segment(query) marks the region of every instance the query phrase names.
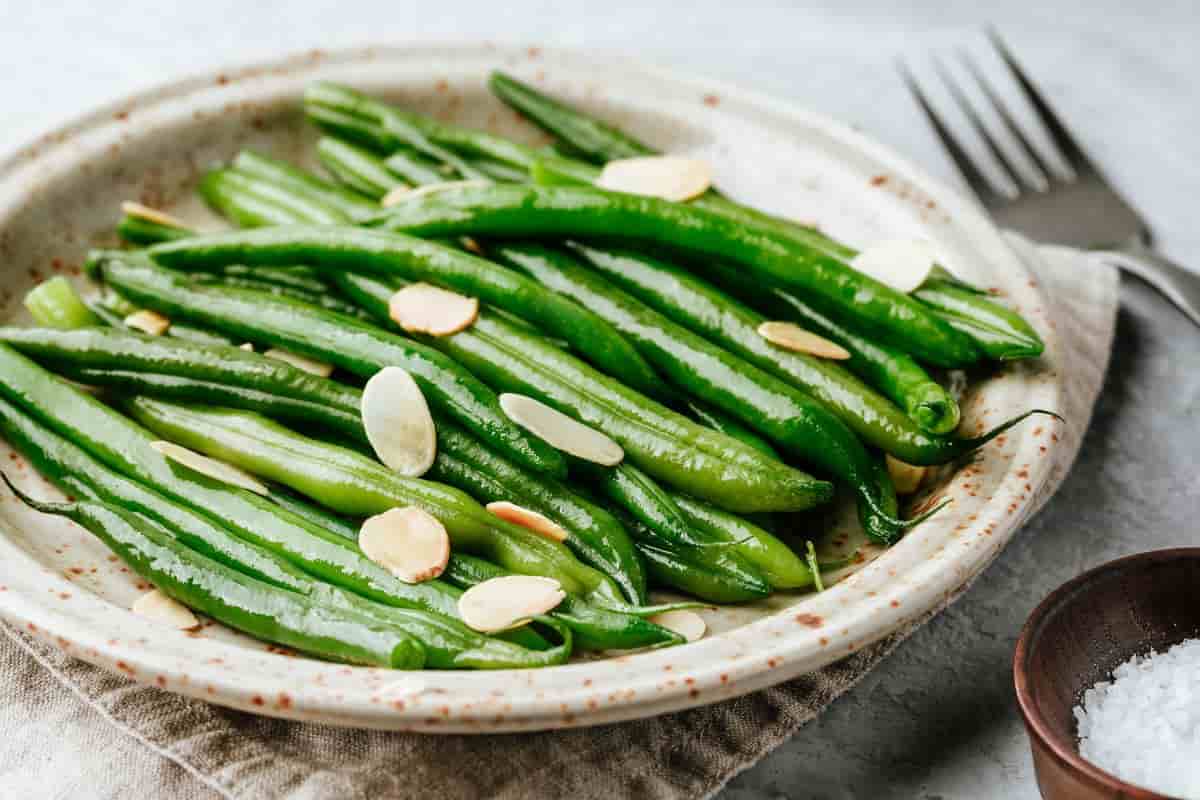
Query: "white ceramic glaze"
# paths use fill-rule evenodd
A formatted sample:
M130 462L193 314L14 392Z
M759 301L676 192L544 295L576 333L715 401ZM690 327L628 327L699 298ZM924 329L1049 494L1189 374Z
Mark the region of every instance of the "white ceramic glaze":
M964 400L964 431L980 430L1028 407L1059 408L1058 342L1039 291L1022 265L977 208L899 157L839 123L741 89L692 79L606 57L478 44L308 53L281 61L197 77L124 100L71 123L0 162L0 304L18 320L19 298L34 281L58 271L75 277L87 247L109 242L120 200L133 199L214 225L188 191L200 170L246 145L288 158L308 160L315 133L302 123L298 100L305 85L316 77L341 81L447 119L541 142L538 134L485 93L487 71L500 66L579 102L663 149L710 160L719 186L740 199L813 223L856 245L913 235L935 243L942 261L962 276L992 288L1035 324L1047 342L1047 356L1036 363L1012 365L970 390ZM919 505L950 497L954 504L820 595L781 595L757 606L703 612L711 633L698 643L532 671L409 674L329 664L281 652L209 623L197 633L154 629L126 609L146 589L82 529L22 509L10 495L0 499L0 614L19 627L92 663L180 693L259 713L345 725L441 732L495 732L586 725L664 713L749 692L824 666L942 605L995 557L1029 513L1032 496L1048 481L1058 424L1044 418L1029 421L982 450L969 466L943 470ZM2 465L35 494L54 496L50 486L0 443ZM835 551L853 532L828 535L824 547Z

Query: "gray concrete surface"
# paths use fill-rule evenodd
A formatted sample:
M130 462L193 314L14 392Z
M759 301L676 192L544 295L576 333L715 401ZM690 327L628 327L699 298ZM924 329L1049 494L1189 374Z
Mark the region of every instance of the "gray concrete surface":
M1056 0L988 5L937 0L824 0L799 3L605 0L597 2L347 0L307 2L213 0L186 4L83 0L5 1L0 7L0 73L5 76L0 115L0 147L5 149L99 102L222 62L249 60L296 49L388 41L482 38L606 50L733 81L796 100L856 124L951 180L954 172L895 77L891 58L904 52L924 71L929 50L951 54L957 42L980 48L979 25L995 22L1100 163L1152 221L1166 252L1200 270L1200 237L1195 198L1200 185L1198 94L1200 9L1190 0L1143 5L1111 0ZM1194 525L1199 437L1195 416L1200 388L1200 333L1139 285L1125 289L1112 368L1079 462L1058 495L959 603L905 643L882 667L779 750L732 782L722 795L729 800L780 798L1037 798L1029 758L1011 694L1009 659L1018 628L1036 602L1058 584L1088 567L1122 554L1200 541ZM54 759L46 755L47 796L53 795Z

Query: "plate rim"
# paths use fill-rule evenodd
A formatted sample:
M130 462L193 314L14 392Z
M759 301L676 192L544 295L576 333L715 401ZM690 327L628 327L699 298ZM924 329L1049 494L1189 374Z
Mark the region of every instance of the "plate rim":
M143 641L113 639L81 625L75 614L94 614L99 606L112 614L112 604L88 592L74 591L71 601L50 607L13 588L45 590L47 578L52 588L65 590L73 585L46 568L7 536L0 536L0 561L6 582L0 586L0 616L65 652L133 679L212 702L262 714L341 725L451 733L523 731L599 724L665 713L741 695L807 673L881 639L950 601L996 556L1032 511L1033 494L1048 480L1054 458L1026 458L1035 468L1026 479L1034 490L1013 501L1017 511L1002 517L997 495L986 507L1003 527L987 548L972 540L954 576L941 575L931 600L911 607L900 603L903 581L858 603L844 627L856 630L845 650L831 648L816 657L795 652L812 646L782 635L768 655L747 647L739 657L681 667L665 680L660 671L672 672L665 650L547 669L567 682L543 690L509 688L503 707L489 704L488 676L513 676L512 671L472 673L474 681L427 679L429 675L460 676L465 673L411 673L431 685L391 698L386 690L395 671L312 663L361 675L373 694L370 702L347 703L344 698L309 687L298 689L284 700L273 681L287 657L191 637L179 632L155 632L186 655L198 641L218 659L263 666L248 678L219 664L189 664L187 671ZM238 86L243 79L277 70L309 76L326 64L413 57L423 51L475 58L486 52L497 64L528 51L528 47L464 40L352 47L327 51L305 51L223 68L219 66L126 95L69 119L0 158L0 186L10 183L24 169L47 159L72 136L110 125L121 111L186 99L192 93ZM622 57L621 69L645 74L701 96L710 92L820 130L860 152L937 200L971 241L991 238L990 250L1005 254L1007 262L995 266L1014 271L1013 286L1021 285L1047 322L1049 312L1039 287L1030 285L1028 269L977 206L890 148L836 120L793 103L725 81L704 78ZM543 58L580 69L615 56L598 50L539 48ZM745 639L750 632L766 632L786 610L710 639L672 650L697 655L718 639ZM613 668L602 685L617 692L597 708L591 706L599 689L588 676L598 663L630 664L630 675ZM1025 434L999 486L1008 490L1016 463L1040 444ZM1061 379L1046 382L1039 400L1053 408L1061 408ZM1061 355L1061 345L1052 329L1041 326L1049 354ZM845 582L818 597L833 611ZM457 695L451 704L444 695L450 690ZM1047 429L1057 430L1058 422L1046 422Z

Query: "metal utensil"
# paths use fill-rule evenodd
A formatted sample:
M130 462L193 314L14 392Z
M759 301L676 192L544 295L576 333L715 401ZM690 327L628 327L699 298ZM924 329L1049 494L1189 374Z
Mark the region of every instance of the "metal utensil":
M1195 323L1200 326L1200 277L1153 251L1150 227L1107 181L1017 63L994 29L987 29L987 37L1029 103L1069 172L1053 168L1033 144L977 64L964 50L959 57L1009 137L1015 142L1027 164L1020 170L1002 148L958 82L939 60L935 62L938 73L976 135L982 140L996 168L1010 185L1001 188L986 176L987 166L974 160L932 106L927 95L903 61L897 63L901 76L971 189L1000 226L1018 231L1038 241L1098 250L1121 269L1138 276L1160 292Z

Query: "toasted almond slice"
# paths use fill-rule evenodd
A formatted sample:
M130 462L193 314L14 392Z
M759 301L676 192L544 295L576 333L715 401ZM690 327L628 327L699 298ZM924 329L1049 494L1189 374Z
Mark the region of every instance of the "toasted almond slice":
M476 320L479 310L479 302L477 298L466 296L425 283L413 283L400 289L389 299L389 316L406 331L441 336L448 336L466 329Z
M927 471L926 467L913 465L899 460L888 454L886 460L887 469L898 495L907 495L916 492L920 485Z
M425 473L433 464L436 454L436 429L426 401L419 387L407 371L400 367L388 366L376 373L366 383L361 398L361 416L367 438L377 456L386 466L407 477L416 477Z
M711 187L711 167L705 162L695 159L677 156L644 156L610 161L604 167L594 185L609 190L661 198L672 201L681 202L701 195Z
M757 329L758 333L772 344L793 351L805 353L823 358L842 360L849 359L851 354L838 344L789 322L777 321L768 321L760 324Z
M157 589L153 589L142 596L131 605L131 611L138 615L173 628L184 630L192 629L199 625L199 621L189 609Z
M937 261L937 251L928 241L915 239L895 239L882 242L863 250L850 263L851 267L902 293L910 293L919 287L929 276Z
M159 210L134 201L126 201L121 203L121 210L124 215L139 218L154 223L170 227L181 228L187 228L186 224L177 218Z
M458 600L458 610L463 622L473 629L485 633L494 633L510 629L527 623L534 616L548 612L557 606L566 596L558 581L550 578L522 575L510 575L490 579L468 589Z
M502 410L514 422L558 449L582 459L606 466L614 466L623 460L624 454L620 445L605 434L585 425L533 398L518 394L504 393L499 398Z
M494 501L486 505L487 511L501 518L532 531L544 537L557 542L563 542L567 540L569 535L566 530L552 520L538 512L507 501Z
M445 568L450 554L450 541L443 524L426 511L415 506L389 509L365 520L360 529L358 541L360 548L366 556L389 571L402 581L414 584L438 577Z
M704 619L698 614L689 610L681 609L668 611L649 617L649 621L681 635L689 642L694 642L703 637L707 629Z
M163 335L171 325L170 319L159 313L152 310L143 309L133 312L124 318L124 322L127 326L153 336Z
M198 453L169 441L158 440L151 442L150 446L169 459L216 480L266 496L269 495L269 489L250 474L234 466Z
M398 187L388 192L380 202L383 207L388 207L424 196L450 190L471 187L479 187L491 185L489 181L478 179L450 181L426 184L418 187Z
M252 342L245 342L239 345L239 349L244 350L248 352L254 352L254 346Z
M270 348L263 353L264 356L285 362L300 369L320 377L329 377L333 371L333 365L279 348Z

